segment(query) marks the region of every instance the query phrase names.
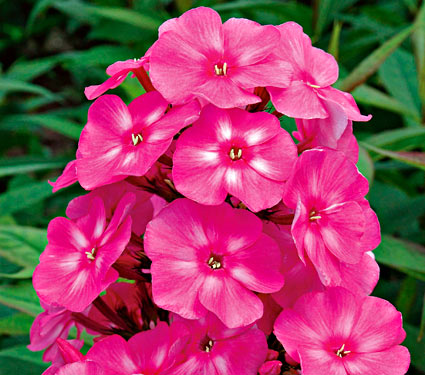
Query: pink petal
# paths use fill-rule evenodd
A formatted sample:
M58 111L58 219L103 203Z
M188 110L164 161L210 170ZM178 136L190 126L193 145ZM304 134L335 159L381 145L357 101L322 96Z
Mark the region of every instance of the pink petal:
M349 375L345 368L342 360L335 354L325 350L321 348L300 348L301 371L303 375L323 375L327 374L338 375Z
M324 210L320 211L322 218L318 220L317 224L326 247L330 251L339 259L344 262L352 264L358 263L362 257L365 250L361 245L361 239L367 225L361 207L355 202L352 201L331 206Z
M407 348L400 346L395 346L385 351L366 353L352 353L349 357L345 357L344 365L348 374L364 374L366 373L372 375L404 375L408 370L410 362L410 356Z
M168 256L163 256L163 259L155 259L152 264L151 271L153 281L152 286L153 299L156 304L162 308L176 313L187 319L197 319L205 315L207 311L201 304L198 299L198 291L204 283L204 278L195 262L174 259Z
M132 101L128 106L128 110L131 116L132 122L132 128L134 125L134 131L141 130L159 120L164 114L167 108L168 104L166 100L161 96L159 92L155 91L151 91L139 96Z
M246 90L242 89L227 76L213 76L201 84L192 88L193 93L210 102L220 108L229 108L240 107L261 102L260 98Z
M77 362L65 365L58 369L59 370L54 374L56 375L111 375L111 373L104 370L98 363L90 361L85 362Z
M376 352L386 350L393 346L401 343L405 337L405 333L402 327L402 318L401 313L396 310L394 306L387 301L376 297L366 297L361 306L361 313L354 327L350 339L354 342L353 350L358 353L363 353ZM375 318L379 315L379 319Z
M317 92L317 90L299 81L295 81L288 88L280 89L281 88L268 87L268 91L271 97L271 100L277 110L282 113L290 117L307 119L318 118L325 118L329 116L323 104L319 98Z
M234 167L228 168L224 177L225 187L228 192L239 199L251 210L255 212L271 207L278 203L281 199L285 185L282 182L269 179L264 177L248 165L242 159L241 161L236 162ZM259 188L262 192L261 196L258 194Z
M85 88L84 93L88 100L92 100L98 97L107 91L114 88L118 87L126 78L128 74L132 70L125 70L119 72L115 74L100 85L92 85Z
M280 251L276 243L268 236L263 233L254 245L234 253L232 256L226 257L225 266L231 276L249 289L257 292L266 293L270 293L278 291L283 285L283 277L279 270L281 259Z
M332 55L318 48L312 47L309 52L310 57L306 62L308 71L311 76L314 80L313 84L323 87L329 86L336 82L338 78L339 69L338 64L335 59Z
M123 375L136 374L140 372L140 370L134 360L128 344L120 335L113 335L96 342L88 352L86 358L90 360L102 363L104 368L115 372L119 375Z
M52 192L54 193L59 190L63 188L67 187L73 184L78 181L76 170L76 160L71 160L66 166L64 170L60 176L59 176L55 182L48 181L51 186L53 187Z
M204 278L199 294L199 300L208 310L214 312L227 327L234 328L248 325L261 318L263 311L263 306L260 299L253 293L246 289L237 281L225 275L223 270L212 271L218 276L211 275Z
M365 116L361 114L355 102L353 97L348 93L343 92L332 87L324 87L326 88L321 88L318 92L320 98L329 102L332 102L340 106L345 112L348 118L353 121L369 121L372 117L371 115Z

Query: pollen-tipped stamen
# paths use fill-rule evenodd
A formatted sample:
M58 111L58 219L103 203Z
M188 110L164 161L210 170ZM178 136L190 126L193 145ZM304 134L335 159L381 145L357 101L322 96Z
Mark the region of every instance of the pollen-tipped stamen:
M227 62L223 63L222 67L219 67L216 63L214 66L214 70L216 75L220 76L227 75Z
M321 216L320 215L316 215L316 213L313 209L313 211L311 211L309 219L311 220L309 221L313 221L316 220L321 219Z
M132 134L132 141L134 146L136 146L138 143L143 142L143 138L141 134Z
M95 250L97 249L93 248L92 248L90 252L86 251L88 252L85 252L85 254L89 260L93 261L95 258Z
M232 147L229 153L229 156L233 161L241 159L242 155L242 148Z
M340 349L337 350L336 355L341 358L342 358L348 354L352 353L350 352L352 351L346 351L344 350L345 346L345 344L343 344Z
M219 269L222 267L221 261L217 259L216 260L214 256L211 256L208 261L208 266L209 264L210 268L214 270Z

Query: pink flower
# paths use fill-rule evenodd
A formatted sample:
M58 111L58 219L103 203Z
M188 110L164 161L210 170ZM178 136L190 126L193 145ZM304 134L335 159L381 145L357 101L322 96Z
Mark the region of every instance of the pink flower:
M194 374L217 375L256 375L259 368L266 359L267 351L267 343L264 333L254 326L234 329L229 329L222 324L213 314L209 313L205 317L198 320L183 320L190 333L190 341L186 349L186 357L184 363L174 368L169 375L183 375Z
M359 148L355 137L353 134L352 120L348 120L342 109L337 105L328 103L327 107L329 113L329 117L324 119L312 119L310 120L296 119L297 131L293 132L293 136L301 142L297 146L299 152L309 149L319 147L326 147L342 151L350 161L357 164Z
M160 322L157 327L152 330L144 331L135 335L127 342L121 336L117 335L110 336L97 342L87 353L86 359L99 363L108 371L116 375L131 375L136 374L157 375L167 373L168 369L182 361L182 352L188 340L187 331L186 327L180 323L172 324L170 328L166 323Z
M75 325L79 336L82 329L80 325L76 324L72 317L72 312L60 306L49 305L41 301L41 305L45 311L36 317L32 325L30 332L30 345L28 345L28 349L32 351L38 351L46 349L43 355L43 359L46 363L52 361L56 356L58 352L56 341L59 338L66 339L70 330Z
M310 38L304 33L301 26L293 22L288 22L276 27L281 32L281 42L276 53L281 58L291 64L293 71L291 86L285 89L273 87L268 88L273 104L278 111L290 117L307 119L320 118L327 118L330 114L326 104L331 103L337 104L345 113L348 119L355 121L368 121L372 116L362 116L353 98L350 94L338 90L330 86L338 79L338 65L333 56L317 48L312 47Z
M258 113L252 113L239 109L225 110L209 105L202 110L200 119L178 139L173 159L173 179L178 191L191 199L203 204L216 205L224 201L228 193L238 198L252 211L258 211L272 206L278 203L281 199L284 187L284 182L289 176L297 157L296 147L289 134L281 128L278 119L270 114L264 112Z
M364 197L368 191L368 180L361 175L354 164L344 157L342 153L328 149L307 150L302 154L295 165L293 175L286 183L283 201L288 207L296 210L291 229L300 259L304 260L304 251L317 270L323 285L341 285L341 263L358 264L362 259L365 252L372 250L379 244L380 240L379 222L375 214Z
M95 362L91 361L87 361L83 362L76 362L67 364L58 369L55 375L112 375L115 373L107 372L105 371L102 366Z
M186 199L178 199L167 206L148 224L145 236L145 250L152 262L151 270L154 302L159 306L176 313L188 319L197 319L206 315L208 311L212 311L230 328L244 326L252 323L263 315L263 303L252 291L270 293L279 290L283 284L283 276L279 273L280 261L280 252L275 242L262 232L261 220L246 210L233 209L227 204L216 206L203 206Z
M281 250L283 260L282 262L281 273L284 275L285 283L281 290L271 295L282 308L292 307L298 298L304 294L313 291L323 291L325 288L314 266L308 257L304 255L304 262L300 260L296 247L291 234L291 230L290 226L283 226L270 223L264 223L264 232L277 242ZM373 257L369 253L365 253L358 264L341 263L340 266L341 279L339 283L334 282L329 285L334 286L342 286L355 292L367 295L371 293L378 281L379 275L379 267Z
M77 173L80 184L87 190L122 180L129 176L143 176L160 156L167 150L175 134L181 129L197 119L199 111L199 105L196 101L180 107L174 107L165 114L168 104L159 93L154 91L140 96L131 102L128 108L118 96L110 95L105 95L96 100L89 109L88 116L88 121L81 134L77 158Z
M147 65L147 57L143 57L140 59L131 59L123 61L118 61L109 66L106 71L110 77L103 83L99 85L95 85L91 86L85 88L85 94L87 99L91 100L96 98L104 93L109 90L117 87L124 81L130 72L132 72L135 74L142 74L140 71L144 69Z
M75 362L84 361L84 357L79 351L83 346L84 342L81 340L69 340L67 341L60 338L57 338L55 343L57 348L55 356L51 359L52 363L46 371L44 371L42 375L54 375L58 370L60 368L66 364Z
M70 201L66 210L66 214L70 219L74 220L87 215L89 206L95 197L99 197L104 201L106 219L109 220L112 216L115 209L118 203L127 192L131 192L135 194L135 203L129 214L132 218L132 231L139 236L145 232L146 225L159 210L165 205L165 201L159 197L151 194L125 181L115 183L97 188L85 195L77 197Z
M40 264L36 267L33 278L34 287L41 300L51 304L58 304L72 311L81 312L109 285L118 278L118 272L111 267L121 254L129 241L131 230L131 218L128 214L134 203L135 197L133 193L127 193L120 201L108 225L106 224L105 208L102 201L99 197L94 198L87 215L73 221L60 217L54 219L50 222L47 233L48 245L40 257Z
M201 7L188 11L176 19L167 21L160 29L159 40L151 47L150 62L150 77L155 88L172 104L181 104L193 99L199 97L221 108L232 108L260 102L260 98L252 93L255 87L262 86L287 87L290 82L290 65L285 61L275 58L272 54L279 42L279 32L272 26L262 26L255 22L245 19L231 18L223 24L218 13L212 9Z
M293 310L284 310L276 321L275 326L275 334L293 360L300 362L303 375L361 375L365 374L376 375L404 375L409 367L410 358L408 350L404 347L399 345L405 338L405 333L402 327L402 316L389 302L375 297L356 295L343 288L330 288L323 293L313 293L307 294L300 298L295 305Z

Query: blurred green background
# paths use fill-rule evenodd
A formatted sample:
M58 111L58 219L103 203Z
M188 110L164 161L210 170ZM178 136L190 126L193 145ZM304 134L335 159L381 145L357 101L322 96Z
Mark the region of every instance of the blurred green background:
M0 0L0 329L0 374L40 374L46 366L41 362L41 354L27 351L29 329L33 319L41 310L31 283L31 274L46 243L46 226L53 217L64 214L68 200L84 192L75 186L53 195L46 181L57 177L67 162L74 158L79 134L85 122L89 103L82 94L85 86L101 83L106 79L105 68L115 61L142 56L156 38L158 26L169 18L177 16L189 8L201 5L210 6L219 11L224 20L231 17L246 17L264 24L278 24L291 20L298 22L311 37L315 45L333 54L340 64L340 77L336 87L352 92L364 114L373 113L373 119L368 123L356 123L354 130L361 145L361 154L358 166L370 181L371 189L368 197L381 222L383 242L375 252L381 267L381 279L374 294L389 300L403 313L407 338L405 342L412 354L412 367L408 374L425 374L425 312L424 303L425 281L425 126L425 5L419 0L318 0L314 1L114 0L95 1L71 0ZM129 77L115 92L127 101L141 93L140 85ZM282 126L289 131L294 130L294 122L283 117Z

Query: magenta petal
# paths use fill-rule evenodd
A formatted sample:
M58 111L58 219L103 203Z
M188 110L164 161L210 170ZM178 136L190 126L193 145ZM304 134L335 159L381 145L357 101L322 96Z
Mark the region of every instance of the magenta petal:
M335 103L341 107L345 112L348 118L353 121L369 121L372 117L371 115L365 116L361 114L351 94L343 92L332 87L324 87L318 91L319 96L324 100Z
M361 239L367 225L361 208L358 203L353 201L334 205L324 210L320 211L322 218L318 224L320 228L320 233L327 248L339 259L344 262L352 264L358 263L362 257L365 250L361 245Z
M294 82L287 88L282 89L271 87L268 88L271 98L271 100L277 110L282 113L290 117L307 119L320 118L325 118L329 116L323 104L319 98L317 92L318 91L302 82Z
M95 343L91 349L87 352L86 359L102 363L104 368L113 371L118 375L126 375L139 373L140 370L134 361L128 344L120 335L111 335Z
M356 373L351 373L347 372L344 366L343 361L333 353L331 353L319 347L315 348L299 348L300 355L302 375L307 375L330 374L335 375L358 375ZM359 373L359 375L364 373Z
M136 131L143 128L148 126L159 120L164 114L167 108L168 104L166 100L156 91L151 91L139 96L132 101L128 106L128 110L131 115L132 123Z
M310 51L310 57L307 62L308 66L308 71L310 75L314 78L314 83L321 87L326 87L331 85L337 81L339 71L338 64L335 59L332 55L318 48L312 47Z
M217 76L206 80L203 84L193 88L191 92L210 102L220 108L229 108L240 107L261 102L260 98L246 90L242 89L227 76ZM230 97L233 100L229 100Z
M55 375L112 375L111 373L104 370L97 362L88 361L86 362L77 362L65 365L58 369Z
M76 170L76 160L71 160L66 166L64 170L60 176L59 176L55 182L53 182L49 181L49 184L53 187L52 192L54 193L59 190L63 188L67 187L73 184L78 181Z
M269 179L263 176L253 169L243 161L241 161L236 163L236 167L228 168L224 177L225 187L228 192L238 198L251 210L255 212L271 207L278 203L281 200L284 188L283 182ZM259 190L263 191L261 195L257 194Z
M401 313L396 310L394 306L387 301L376 297L367 297L364 301L361 307L361 313L355 325L350 339L357 344L353 349L355 352L362 353L376 352L386 350L393 346L401 343L405 337L405 333L402 327L402 318ZM379 318L377 321L376 317L379 313Z
M372 375L404 375L408 370L410 362L410 358L409 351L404 346L396 346L384 351L367 353L354 353L343 362L348 374L359 375L366 373Z
M239 282L224 274L225 271L218 270L219 275L215 275L207 276L203 281L199 294L199 300L208 310L214 312L227 327L234 328L248 325L261 318L263 311L263 306L261 300L252 292L243 287Z
M92 85L85 88L84 93L88 100L92 100L98 97L107 91L114 88L118 87L126 78L128 74L132 70L124 70L126 71L121 71L106 80L106 81L99 85Z
M165 256L164 259L154 259L151 268L151 272L153 281L152 291L154 302L162 308L176 313L187 319L196 319L205 315L207 311L201 304L198 299L198 291L204 283L204 279L196 263L182 260L175 259Z
M226 257L226 267L229 271L230 275L248 288L257 292L266 293L270 293L278 291L283 285L284 280L282 274L278 271L278 267L271 267L270 265L279 265L281 261L280 251L276 243L269 236L262 234L255 244L247 248L234 253L231 257Z
M274 26L263 26L251 20L239 18L231 18L223 24L225 53L228 65L245 66L255 64L261 61L275 48L280 39L280 33Z

